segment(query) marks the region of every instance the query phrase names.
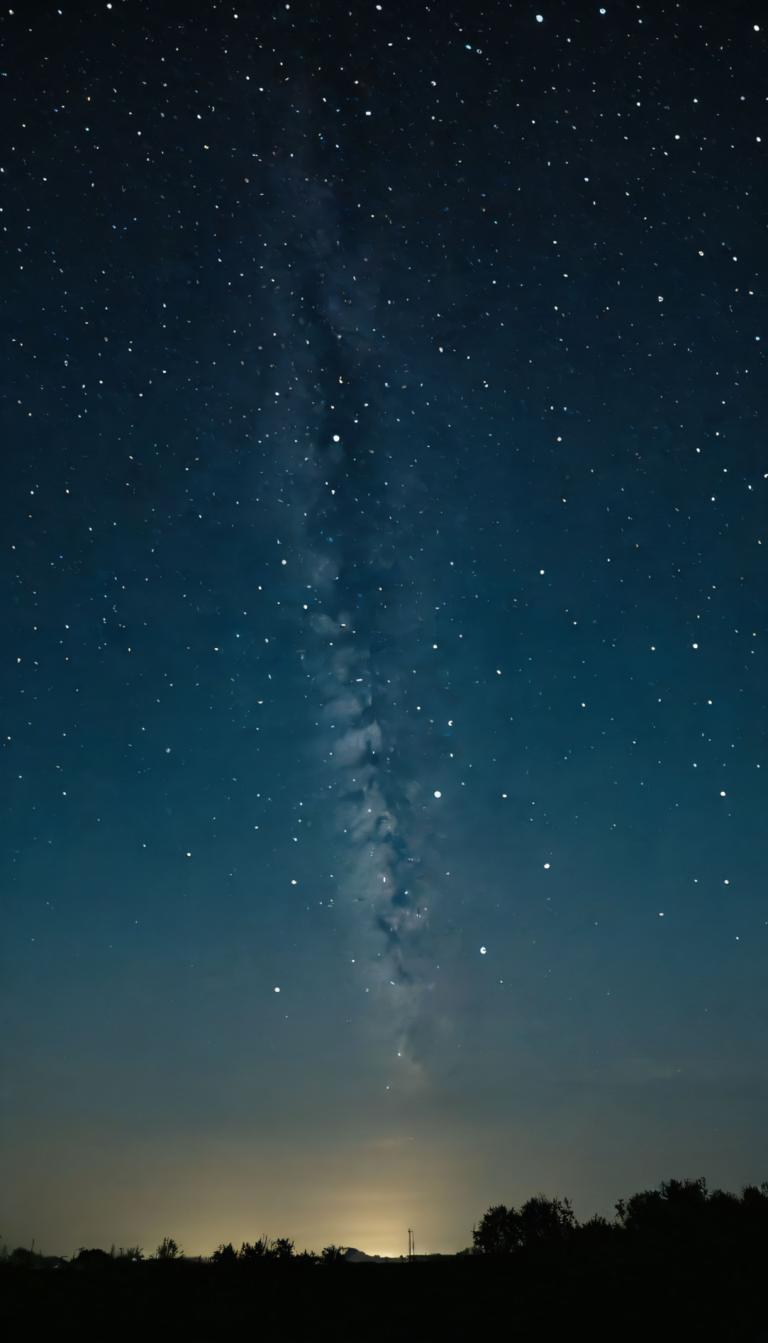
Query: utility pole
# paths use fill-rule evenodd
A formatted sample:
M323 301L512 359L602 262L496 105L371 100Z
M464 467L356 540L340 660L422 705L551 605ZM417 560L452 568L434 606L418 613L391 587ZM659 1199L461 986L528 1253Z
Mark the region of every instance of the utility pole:
M408 1230L408 1261L413 1262L415 1255L415 1242L414 1233L410 1227Z

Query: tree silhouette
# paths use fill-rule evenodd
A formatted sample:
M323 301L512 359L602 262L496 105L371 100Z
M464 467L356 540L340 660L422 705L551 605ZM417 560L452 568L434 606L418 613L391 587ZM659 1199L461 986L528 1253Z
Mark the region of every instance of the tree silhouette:
M174 1238L169 1237L165 1237L157 1248L155 1256L157 1260L168 1261L178 1260L183 1253Z
M473 1245L476 1253L487 1255L501 1255L511 1253L521 1245L520 1227L518 1215L513 1208L509 1209L504 1205L495 1205L488 1209L478 1226L473 1231Z
M574 1230L575 1222L572 1207L568 1199L548 1198L542 1195L538 1195L529 1199L522 1207L518 1216L521 1240L524 1245L563 1240Z
M679 1239L693 1234L696 1229L703 1226L707 1201L707 1192L705 1178L663 1181L658 1190L643 1191L633 1195L627 1200L619 1200L616 1206L617 1215L621 1224L629 1234Z
M476 1253L488 1255L508 1255L525 1246L560 1241L572 1233L575 1228L574 1214L569 1199L549 1198L538 1194L525 1202L519 1211L502 1205L491 1206L473 1233L474 1248Z
M741 1204L742 1210L756 1234L760 1234L764 1237L768 1236L768 1181L763 1181L760 1186L744 1186L741 1197Z
M285 1261L291 1259L294 1253L294 1243L292 1239L288 1238L278 1238L272 1241L270 1248L270 1253L271 1257L278 1261Z

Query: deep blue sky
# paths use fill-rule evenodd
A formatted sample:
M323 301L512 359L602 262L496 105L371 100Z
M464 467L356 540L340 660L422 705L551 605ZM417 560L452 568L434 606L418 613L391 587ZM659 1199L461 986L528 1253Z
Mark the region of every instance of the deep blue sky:
M732 1187L767 1175L766 557L766 50L758 6L695 4L318 4L114 4L22 7L3 16L3 615L3 1237L53 1250L177 1237L190 1252L263 1233L400 1253L410 1224L422 1249L458 1249L490 1202L558 1192L585 1215L672 1174Z

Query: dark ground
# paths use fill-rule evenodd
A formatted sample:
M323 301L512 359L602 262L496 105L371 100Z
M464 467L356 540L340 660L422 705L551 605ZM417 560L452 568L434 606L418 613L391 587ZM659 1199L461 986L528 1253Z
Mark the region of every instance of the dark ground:
M82 1339L147 1338L309 1340L329 1337L340 1340L533 1339L578 1335L593 1339L702 1339L768 1341L764 1255L751 1263L691 1264L661 1254L631 1266L608 1254L591 1262L537 1263L533 1257L519 1257L513 1265L469 1258L417 1264L270 1267L263 1271L224 1270L206 1263L119 1265L94 1270L69 1266L47 1270L4 1267L0 1270L0 1324L7 1339L74 1337Z

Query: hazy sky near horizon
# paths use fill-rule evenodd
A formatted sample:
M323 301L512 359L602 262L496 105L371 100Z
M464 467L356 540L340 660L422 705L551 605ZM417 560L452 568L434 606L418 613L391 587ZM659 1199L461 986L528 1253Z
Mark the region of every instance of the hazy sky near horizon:
M82 1244L155 1244L171 1234L191 1253L265 1234L400 1254L412 1225L420 1250L460 1249L490 1202L518 1203L537 1191L570 1196L582 1216L673 1175L731 1188L767 1177L767 707L766 205L765 32L749 6L453 4L193 4L175 11L118 0L114 4L22 7L3 16L7 137L3 179L3 708L2 1157L2 1238L68 1254Z

